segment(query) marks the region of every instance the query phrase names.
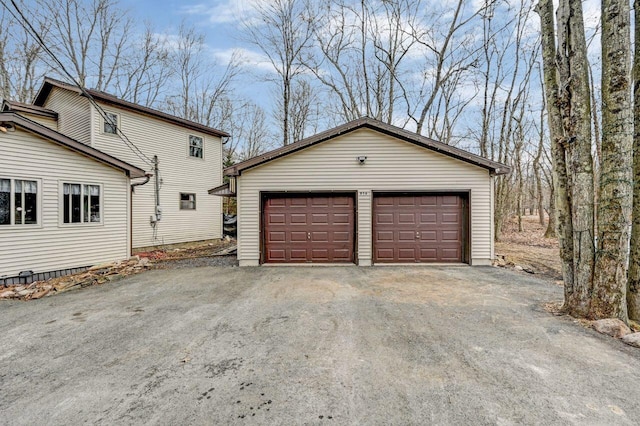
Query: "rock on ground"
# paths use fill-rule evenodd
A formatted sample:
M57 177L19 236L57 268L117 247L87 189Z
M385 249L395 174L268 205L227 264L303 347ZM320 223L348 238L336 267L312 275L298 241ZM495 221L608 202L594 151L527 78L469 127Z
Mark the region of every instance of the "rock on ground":
M640 332L635 332L637 333L632 333L624 336L620 339L625 343L629 345L640 348Z
M615 338L620 338L626 335L631 334L630 328L622 321L618 319L611 318L594 321L591 326L597 331Z

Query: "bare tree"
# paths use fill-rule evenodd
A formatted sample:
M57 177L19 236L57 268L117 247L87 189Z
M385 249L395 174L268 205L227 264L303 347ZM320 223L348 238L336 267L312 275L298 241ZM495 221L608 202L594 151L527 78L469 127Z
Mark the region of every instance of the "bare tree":
M165 98L163 108L173 114L208 126L221 127L229 121L229 115L225 100L230 97L233 90L232 84L241 70L239 57L235 54L223 69L212 60L206 45L204 36L183 24L174 40L175 45L168 59L174 66L173 72L179 79L179 84L175 92Z
M283 137L283 146L292 142L292 136L290 127L291 105L291 99L295 81L304 71L301 58L311 39L311 28L303 0L273 0L269 2L254 2L253 6L259 20L244 23L244 29L247 41L258 47L262 53L266 55L278 76L280 88Z
M99 90L110 90L116 78L127 43L130 39L133 23L130 17L118 7L116 0L94 0L86 2L79 0L37 0L38 8L36 18L39 23L51 22L51 30L47 39L51 47L64 62L70 65L70 70L81 85Z
M144 34L130 45L121 65L121 70L114 85L114 90L117 95L129 101L147 106L153 106L160 101L162 93L166 91L176 71L172 65L171 50L167 38L159 36L151 26L147 24Z

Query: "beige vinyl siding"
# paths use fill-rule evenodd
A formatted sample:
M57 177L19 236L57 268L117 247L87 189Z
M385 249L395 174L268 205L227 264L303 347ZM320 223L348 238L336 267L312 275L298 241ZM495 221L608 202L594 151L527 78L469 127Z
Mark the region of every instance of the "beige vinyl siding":
M372 207L371 198L374 191L470 191L471 222L471 264L490 264L492 256L492 217L491 194L492 178L487 170L435 152L368 129L360 129L243 172L238 178L238 192L239 238L238 257L241 265L258 265L260 256L260 191L358 191L357 201L358 223L358 258L361 265L371 264L372 242L371 212ZM355 157L367 156L366 164L360 165Z
M157 245L222 238L222 198L208 194L208 190L222 183L222 143L220 138L201 134L155 118L109 105L101 103L105 111L118 114L120 127L130 140L134 144L148 157L158 156L161 181L160 200L162 211L162 219L157 225L156 233L150 223L150 216L155 213L154 177L145 185L136 187L132 198L133 208L133 247L137 248ZM118 136L103 133L103 117L91 107L93 147L152 173L152 166L140 159ZM189 157L189 142L188 138L190 134L203 138L204 159ZM180 210L180 192L196 194L196 210Z
M15 132L3 134L0 138L0 177L38 180L39 224L34 226L0 226L0 275L15 275L24 270L31 270L36 273L85 266L128 258L129 253L128 238L128 204L129 180L123 172L88 158L36 136L19 129ZM61 195L61 186L63 182L102 184L102 224L62 224Z
M88 99L81 96L77 93L57 88L53 88L46 101L44 107L57 112L58 116L57 130L65 135L85 144L91 145L91 129L89 124L91 121L91 107Z
M41 116L41 115L30 114L25 112L19 112L20 115L25 117L32 121L54 130L58 131L57 121L51 118Z

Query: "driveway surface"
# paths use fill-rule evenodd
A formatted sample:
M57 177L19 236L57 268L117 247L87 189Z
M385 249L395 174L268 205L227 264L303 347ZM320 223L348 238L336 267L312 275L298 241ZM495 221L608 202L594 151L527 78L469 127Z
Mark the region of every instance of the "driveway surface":
M640 351L584 328L567 317L554 317L543 310L542 303L562 298L560 286L495 268L447 267L311 267L255 268L207 267L177 270L155 270L117 282L31 302L0 303L0 424L288 424L638 424L640 420Z

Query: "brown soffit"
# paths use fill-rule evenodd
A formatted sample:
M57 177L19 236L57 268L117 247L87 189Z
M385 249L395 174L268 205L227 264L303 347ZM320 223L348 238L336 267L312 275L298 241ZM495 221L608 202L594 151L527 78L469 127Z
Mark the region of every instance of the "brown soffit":
M302 140L255 157L229 167L224 170L224 174L228 176L238 176L244 171L333 138L363 128L370 129L405 141L489 170L492 175L510 174L510 167L501 163L496 162L455 147L434 140L415 133L368 117L363 117Z
M0 112L0 122L5 124L10 123L27 131L80 154L120 170L126 174L131 178L136 178L145 177L145 171L135 166L120 160L94 148L72 139L65 135L33 121L25 117L13 112Z
M52 110L31 104L28 104L16 101L4 100L2 104L2 112L11 112L26 113L38 116L52 119L58 121L58 113Z
M144 106L120 99L113 95L103 92L91 89L85 89L88 94L96 100L108 104L124 109L149 116L176 125L209 135L222 138L231 136L225 132L188 120L184 119ZM55 87L75 92L81 95L82 91L77 86L45 76L43 85L39 90L34 100L34 105L43 106L51 91Z

